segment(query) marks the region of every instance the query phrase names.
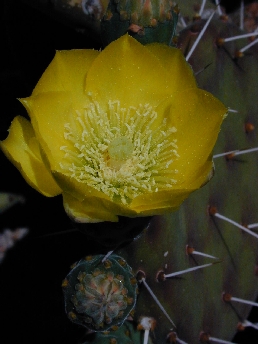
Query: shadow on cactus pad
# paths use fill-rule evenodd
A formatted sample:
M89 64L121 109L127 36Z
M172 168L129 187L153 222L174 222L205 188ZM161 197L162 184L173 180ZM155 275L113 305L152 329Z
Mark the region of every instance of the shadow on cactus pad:
M106 253L106 249L112 250L116 249L119 245L123 246L133 241L136 237L140 235L143 230L147 228L150 224L152 216L131 218L127 217L119 216L119 222L110 222L108 221L96 223L77 223L73 222L73 226L82 233L95 241L99 244L99 251L94 253L101 253L104 249Z
M134 323L130 321L126 321L118 330L104 333L99 332L95 334L95 336L93 340L87 341L82 344L111 344L142 344L143 342L143 338L144 334L143 331L139 331L136 327ZM149 336L147 344L151 344L153 343L150 337Z
M129 266L123 258L115 255L110 256L106 259L104 255L96 255L87 257L79 261L72 269L65 279L62 284L65 300L65 307L68 317L71 321L95 331L106 331L110 329L121 325L128 316L134 307L136 301L137 287L137 282Z

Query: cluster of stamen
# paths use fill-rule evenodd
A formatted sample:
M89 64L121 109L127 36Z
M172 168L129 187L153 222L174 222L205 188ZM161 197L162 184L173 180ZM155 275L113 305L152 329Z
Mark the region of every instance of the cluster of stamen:
M66 174L80 182L88 185L106 194L114 201L129 204L135 197L146 192L154 192L171 187L177 182L174 178L177 171L170 166L178 156L175 135L176 129L172 127L167 129L165 118L159 125L155 125L158 116L151 106L147 104L138 107L120 108L120 101L109 102L108 111L103 111L97 103L92 103L82 112L76 111L75 119L65 125L64 137L68 141L68 145L59 148L65 152L63 161L59 164Z

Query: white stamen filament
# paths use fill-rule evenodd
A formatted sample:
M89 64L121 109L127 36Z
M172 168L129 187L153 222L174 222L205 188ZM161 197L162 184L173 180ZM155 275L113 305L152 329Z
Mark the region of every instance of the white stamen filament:
M130 203L134 198L146 192L156 192L172 186L178 181L173 177L176 173L171 167L174 161L178 158L176 141L174 135L176 128L167 128L165 118L162 123L155 127L158 115L149 104L141 105L137 108L133 107L122 109L119 101L109 102L109 107L106 112L101 109L98 103L91 103L85 108L84 112L76 111L76 120L71 114L71 123L66 123L64 127L64 137L68 142L67 146L63 145L60 150L64 151L64 158L60 165L70 177L74 178L79 182L84 183L108 195L112 200L126 204Z

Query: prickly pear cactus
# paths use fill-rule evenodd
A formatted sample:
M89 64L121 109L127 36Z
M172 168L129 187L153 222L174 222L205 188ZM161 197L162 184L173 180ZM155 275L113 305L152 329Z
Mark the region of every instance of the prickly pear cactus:
M73 256L80 257L98 250L98 244L90 248L91 242L83 241L78 233L69 241L70 237L46 238L43 244L42 255L57 258L58 251L60 263L51 263L46 277L46 264L36 260L33 266L31 262L38 255L37 240L31 245L32 259L22 258L22 266L12 265L12 275L6 267L6 274L13 283L7 286L1 294L6 300L7 290L11 295L10 300L18 305L21 301L17 291L17 279L32 283L20 283L19 288L26 297L26 307L19 307L13 311L9 305L5 309L5 317L9 323L18 318L20 343L42 343L39 337L31 339L30 334L35 313L37 325L44 325L44 343L53 341L52 337L48 338L46 334L56 327L56 320L63 324L57 328L64 336L54 342L78 342L79 325L83 322L84 344L94 343L105 344L141 344L186 343L191 344L216 342L221 343L248 343L234 338L237 328L256 325L246 321L258 292L257 282L258 240L255 226L258 221L256 189L258 166L256 147L258 147L257 127L258 57L258 46L254 45L246 50L242 50L250 43L249 38L227 41L223 39L246 33L239 26L240 12L234 14L234 22L217 11L202 35L202 31L216 7L215 2L196 0L177 0L181 12L178 25L178 48L182 50L196 75L199 86L214 94L229 108L229 113L223 124L214 153L215 176L208 184L190 196L178 211L165 216L154 217L139 237L107 258L107 262L114 259L117 270L113 271L107 264L103 267L99 256L80 261L67 276L62 285L68 314L73 323L64 318L57 319L56 313L64 314L63 301L60 296L59 283L64 276ZM112 317L100 312L99 304L106 309L107 301L102 299L98 305L91 303L100 288L108 296L114 286L121 286L122 281L125 288L121 288L121 309L111 312ZM76 9L87 9L98 1L60 1L54 3L65 2ZM138 279L139 295L131 302L128 298L132 276ZM121 256L125 267L131 266L133 271L118 264L117 255ZM148 327L141 319L153 319L153 326ZM125 302L134 306L134 314L128 309L124 310ZM71 341L65 337L68 331L73 332L75 338ZM192 53L191 49L201 35L200 41ZM89 295L88 304L82 298L82 294ZM48 316L40 318L42 308ZM53 283L56 279L58 283L53 293ZM243 299L251 302L243 303L236 299ZM80 310L89 310L85 316ZM32 296L34 304L27 302ZM27 327L24 331L23 317ZM71 246L77 251L72 253ZM88 284L92 287L89 294ZM49 312L49 303L53 308ZM51 248L49 241L54 242ZM98 329L109 330L104 332Z
M257 125L256 115L258 110L255 101L258 88L258 81L252 75L258 75L258 50L253 46L245 53L245 48L250 42L247 38L227 41L227 38L245 34L221 10L214 12L215 6L206 4L202 9L202 13L197 14L204 2L199 1L194 7L192 1L181 1L182 5L181 19L177 45L183 52L194 71L200 88L206 89L220 99L229 109L228 117L224 122L214 152L215 175L209 183L191 196L177 212L153 218L149 226L140 237L117 253L125 258L136 274L140 290L136 305L134 318L136 322L143 316L155 318L156 326L150 334L153 343L206 343L214 341L225 343L232 342L239 323L245 324L251 309L251 302L256 299L258 290L256 268L258 254L257 249L258 234L253 229L257 221L257 208L255 184L257 180L258 170L257 149L258 139L255 129ZM238 298L247 300L247 303L239 302ZM199 42L193 50L194 42ZM184 18L184 8L187 14Z
M230 19L215 13L200 41L188 60L195 73L200 87L209 91L221 100L229 109L228 118L224 121L214 153L215 174L211 182L191 196L178 211L169 215L154 218L149 227L140 238L118 253L124 257L136 272L141 271L144 275L145 284L141 283L140 293L137 303L135 317L143 315L154 317L158 322L153 334L153 343L165 343L171 328L177 332L178 338L187 343L199 343L201 331L209 334L206 341L213 337L232 342L238 323L244 321L250 313L251 306L243 303L222 299L223 292L229 293L234 297L255 301L258 291L255 270L258 256L257 245L257 233L253 229L254 236L248 233L223 219L222 215L244 227L257 222L256 186L258 173L258 161L255 149L258 145L258 138L256 133L258 108L256 100L258 89L258 62L258 49L255 45L242 54L238 52L250 42L247 38L220 43L219 39L244 34ZM186 57L208 19L197 19L179 32L178 45ZM201 269L169 277L172 273L206 264L210 264ZM192 9L191 19L196 17L191 1L181 1L180 6ZM150 292L149 287L164 308L167 314L162 311ZM227 155L222 153L243 150L241 155L235 154ZM192 253L205 253L211 255L216 259ZM186 245L195 249L186 252ZM210 14L207 3L204 12Z

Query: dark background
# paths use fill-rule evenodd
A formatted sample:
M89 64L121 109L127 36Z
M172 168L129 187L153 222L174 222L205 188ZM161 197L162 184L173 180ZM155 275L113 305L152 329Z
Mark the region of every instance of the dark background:
M1 215L0 231L6 228L29 227L30 234L9 251L0 267L1 288L0 293L0 343L7 344L75 343L81 343L86 330L73 324L67 319L64 309L61 282L69 271L69 266L85 255L98 249L98 245L90 241L80 233L76 231L58 235L51 234L73 228L63 210L61 197L45 198L28 186L21 176L0 151L0 191L15 193L25 196L26 204L18 204ZM53 57L56 49L87 48L100 48L100 42L94 39L94 34L76 25L63 17L53 9L51 1L46 2L45 11L40 10L36 0L31 1L32 6L27 2L15 0L1 0L0 40L1 44L0 87L0 140L5 139L12 119L18 114L27 116L25 110L15 98L29 96L38 80ZM258 343L257 331L250 329L235 339L238 343ZM230 11L236 8L240 1L220 1ZM258 323L257 311L253 310L250 320Z

